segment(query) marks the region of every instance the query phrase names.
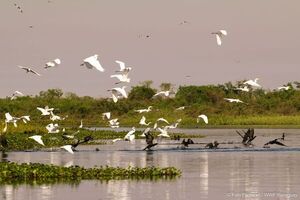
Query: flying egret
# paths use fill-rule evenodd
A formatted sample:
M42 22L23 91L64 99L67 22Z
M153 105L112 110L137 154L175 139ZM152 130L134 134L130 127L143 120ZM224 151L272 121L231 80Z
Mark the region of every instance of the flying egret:
M121 69L115 72L122 72L127 73L133 69L130 67L126 67L124 62L116 60L115 62L119 64L120 68Z
M98 55L96 54L94 55L89 57L83 60L85 62L80 65L83 66L85 65L88 69L92 69L94 68L102 72L104 72L105 71L103 67L101 65L98 59Z
M179 119L175 122L177 123L174 123L168 126L165 126L169 129L173 129L177 128L177 127L182 120L180 119Z
M21 92L17 91L15 91L12 95L10 99L12 100L16 99L19 94L19 96L23 96L25 95Z
M29 121L30 121L30 116L21 116L20 119L22 119L23 122L26 123Z
M152 129L148 127L147 127L140 136L141 137L146 137L146 133L147 133Z
M81 119L81 122L79 126L79 129L82 129L83 127L83 121Z
M109 120L109 126L112 128L119 128L119 125L118 118L113 119Z
M112 97L114 102L116 103L118 101L119 95L119 94L125 98L128 98L127 94L125 90L126 86L123 86L120 88L121 87L113 88L110 90L107 91L111 91Z
M37 135L33 135L35 136L30 136L29 138L34 140L38 143L44 146L45 146L41 138L43 136Z
M120 81L115 84L118 84L122 82L127 83L125 82L129 83L130 82L130 78L128 78L128 73L123 73L125 74L116 74L109 76L112 78L116 78Z
M153 97L160 96L162 96L169 97L170 93L170 91L161 91L153 95Z
M249 92L249 88L246 86L242 87L244 88L235 88L235 90L241 90L239 91Z
M59 120L61 120L61 117L57 115L55 115L51 110L50 112L50 116L51 114L50 119L50 120L54 121Z
M17 66L20 68L24 70L28 73L29 73L29 72L39 76L41 76L41 74L39 74L39 73L35 71L30 68L21 66Z
M135 135L134 134L136 130L135 127L132 127L132 130L131 130L125 135L124 140L126 141L130 141L130 142L134 140L135 139Z
M182 106L177 108L174 110L180 111L178 110L183 110L187 107L186 106Z
M167 129L165 126L162 130L162 128L158 128L158 130L160 131L160 135L159 133L158 137L165 137L170 138L170 136L167 131Z
M57 65L61 64L61 60L57 58L58 59L55 59L52 61L46 63L44 68L46 69L57 66Z
M249 85L255 87L260 87L262 86L257 83L259 79L260 78L254 78L256 79L252 80L251 79L247 81L246 80L243 84Z
M146 112L150 112L151 111L153 107L151 106L150 105L147 109L143 109L135 110L135 112L141 113Z
M286 90L286 91L290 89L290 86L282 86L277 88L279 89L277 90Z
M14 3L14 5L19 12L22 13L23 13L23 10L18 4Z
M217 43L220 47L222 43L222 38L227 35L227 31L225 30L220 30L216 32L213 32L211 33L216 35Z
M13 123L16 128L17 126L17 121L21 118L14 117L9 114L11 113L5 113L5 119L6 117L5 122L6 123Z
M63 149L64 149L69 152L69 153L74 154L74 152L72 148L72 145L66 145L59 147Z
M51 123L47 125L46 128L48 131L48 133L59 133L60 132L58 124L55 124Z
M233 102L238 103L245 103L239 99L227 98L225 98L223 99L231 103Z
M55 109L53 108L49 108L48 106L44 106L46 107L44 108L37 107L38 110L42 112L42 114L40 115L47 116L45 115L49 115L52 113L49 113Z
M147 126L151 124L151 122L146 123L146 119L145 116L142 116L141 120L139 122L140 125L143 125Z
M111 113L109 112L104 112L106 113L102 113L102 117L104 121L105 117L108 121L110 119L111 115Z
M204 120L205 124L208 124L208 117L206 115L202 114L198 116L197 119L197 123L199 123L201 117L202 120L203 118L203 122Z
M160 122L164 122L168 124L170 123L166 120L167 119L162 118L159 118L155 121L157 122L162 121Z

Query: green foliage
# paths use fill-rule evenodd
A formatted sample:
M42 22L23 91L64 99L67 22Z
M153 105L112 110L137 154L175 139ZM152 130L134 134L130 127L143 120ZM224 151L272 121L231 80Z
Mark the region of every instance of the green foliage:
M34 183L41 184L45 183L66 182L74 182L78 183L81 180L108 180L131 179L160 179L175 178L181 176L181 171L173 167L160 168L158 167L147 167L143 168L135 167L130 167L126 168L103 166L92 168L85 168L77 166L65 167L36 163L23 164L19 164L11 162L0 162L0 184L8 184L27 183L31 184Z
M155 94L155 90L149 87L145 86L133 86L128 96L129 100L150 100L153 96Z

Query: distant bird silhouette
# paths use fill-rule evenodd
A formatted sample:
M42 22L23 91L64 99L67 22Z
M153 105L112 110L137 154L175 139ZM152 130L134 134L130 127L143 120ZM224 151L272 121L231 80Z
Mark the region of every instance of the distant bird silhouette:
M283 133L281 139L284 140L285 140L285 133Z
M185 147L188 147L189 144L194 144L194 141L189 138L188 138L186 142L184 138L182 142L181 144Z
M270 144L276 144L282 146L286 146L286 145L278 141L278 140L282 138L278 138L273 140L272 140L265 144L264 143L264 147L266 147Z
M145 133L147 146L142 150L152 150L150 149L158 144L159 143L153 143L154 138L150 131L149 131Z
M73 150L74 152L75 150L75 149L78 145L89 142L90 140L94 140L93 139L91 136L88 136L84 137L83 141L78 140L76 143L71 145Z
M219 143L216 141L212 142L214 143L208 143L205 147L205 148L214 149L218 148Z
M38 73L30 68L21 66L17 66L20 68L24 70L28 73L29 73L29 72L39 76L40 76L42 75Z

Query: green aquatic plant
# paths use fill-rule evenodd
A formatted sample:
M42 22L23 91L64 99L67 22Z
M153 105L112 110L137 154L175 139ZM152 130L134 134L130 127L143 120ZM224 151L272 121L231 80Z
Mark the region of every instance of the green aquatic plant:
M174 167L168 167L164 168L156 167L146 167L142 168L138 167L126 167L128 168L115 167L103 166L91 168L86 168L78 166L64 167L47 164L35 163L24 163L20 164L12 162L0 162L0 184L28 183L30 184L39 183L37 184L51 183L62 182L77 183L83 180L111 180L132 179L136 180L143 179L151 180L160 179L170 179L182 176L181 175L181 171Z

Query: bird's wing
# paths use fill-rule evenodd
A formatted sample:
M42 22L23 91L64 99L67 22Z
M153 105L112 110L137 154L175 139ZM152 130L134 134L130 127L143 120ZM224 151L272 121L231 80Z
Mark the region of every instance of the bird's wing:
M121 61L116 60L115 62L119 64L120 68L120 71L124 71L125 69L125 63Z
M20 68L26 70L30 69L29 68L21 66L17 66Z
M14 118L9 114L11 113L5 113L5 116L7 121L10 121Z
M113 139L112 142L114 143L118 141L121 141L123 139L119 138L115 138L117 139Z
M221 38L219 35L220 34L216 34L217 43L220 47L222 43Z
M34 140L38 143L44 146L45 146L41 138L42 136L39 135L35 135L35 136L28 137Z
M100 63L97 59L97 57L93 56L90 57L85 59L84 62L88 63L93 67L102 72L104 72L104 68L102 67Z
M47 68L45 69L52 67L56 66L54 65L56 64L52 62L48 62L46 63L44 68Z
M220 32L221 34L226 36L227 35L227 31L225 30L220 30Z
M115 88L115 90L116 90L125 98L127 98L127 94L124 88Z
M118 81L121 81L123 77L123 75L119 74L115 74L110 76L112 78L116 78L120 80Z
M286 146L286 145L278 141L276 141L275 144L282 146Z
M32 73L37 75L40 76L42 75L37 72L31 69L30 72L32 72Z
M62 148L69 152L69 153L74 154L73 149L72 151L72 146L70 145L66 145L59 147Z
M114 103L117 103L118 99L117 95L116 94L112 92L112 98Z
M162 121L168 124L170 123L165 119L163 118L159 118L159 119L156 120L158 121Z

